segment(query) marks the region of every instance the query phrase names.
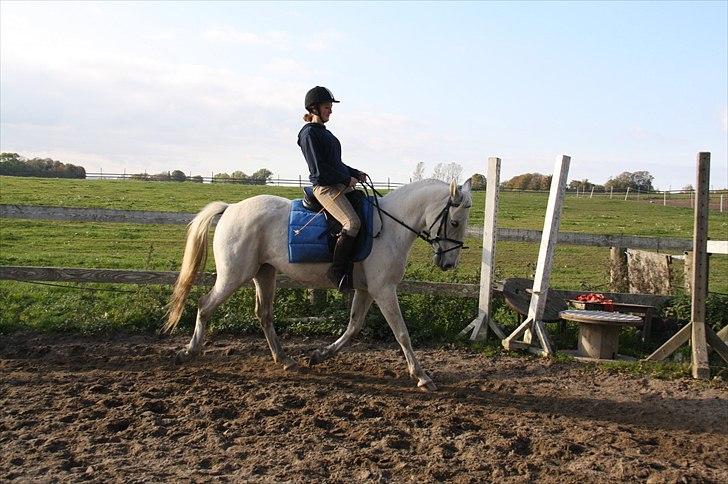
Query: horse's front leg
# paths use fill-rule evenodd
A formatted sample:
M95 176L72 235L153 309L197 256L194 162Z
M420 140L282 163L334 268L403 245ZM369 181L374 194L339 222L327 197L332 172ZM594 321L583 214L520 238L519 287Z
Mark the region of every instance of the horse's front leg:
M407 362L410 375L418 381L418 387L424 390L435 391L437 388L430 378L422 369L414 353L407 328L402 316L397 297L396 289L396 285L389 285L379 289L373 295L381 311L385 317L397 340L401 347Z
M359 333L362 327L367 313L373 301L373 299L367 291L359 289L355 291L352 303L349 323L344 333L332 344L323 348L313 351L309 357L309 365L312 366L322 362L334 356L354 337Z

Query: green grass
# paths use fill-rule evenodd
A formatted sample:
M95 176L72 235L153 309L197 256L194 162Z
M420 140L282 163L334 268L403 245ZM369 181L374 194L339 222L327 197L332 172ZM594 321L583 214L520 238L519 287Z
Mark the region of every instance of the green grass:
M19 265L174 270L180 266L185 236L185 226L61 222L0 219L0 265ZM100 291L76 290L4 281L0 283L0 333L25 328L91 332L118 328L147 331L160 327L170 287L90 284L76 286ZM290 198L300 197L300 189L244 185L155 182L66 180L0 177L0 204L17 204L195 212L214 199L233 202L262 193L271 193ZM666 207L641 201L601 198L575 198L572 194L566 199L561 224L562 231L609 234L675 237L692 237L693 213L689 208ZM402 308L415 341L450 340L472 317L478 308L475 300L412 295L401 296ZM552 287L569 289L608 290L608 248L559 245L556 250L551 282ZM334 334L343 329L347 316L344 300L330 292L328 303L316 308L309 304L301 291L280 291L276 306L277 325L293 333L307 330L284 322L285 318L326 314L331 317L309 331ZM478 283L482 245L481 239L467 239L470 250L463 251L460 268L445 273L431 266L431 248L417 240L408 262L406 277L412 279ZM502 192L499 208L499 227L542 229L548 194ZM535 271L538 243L499 242L497 248L496 277L532 277ZM246 288L218 310L211 325L219 330L258 331L252 312L253 292ZM710 260L710 290L728 293L728 257L716 256ZM711 213L709 225L712 239L728 240L728 214ZM376 309L368 316L367 333L375 337L385 337L390 331ZM484 192L476 192L470 222L472 226L483 225ZM189 330L193 322L195 301L205 289L195 288L181 326ZM497 320L515 326L515 318L500 301L496 305ZM571 332L561 340L566 347L574 341ZM681 263L675 263L675 274L681 276ZM210 258L207 269L214 270L214 261ZM632 344L635 353L646 350Z

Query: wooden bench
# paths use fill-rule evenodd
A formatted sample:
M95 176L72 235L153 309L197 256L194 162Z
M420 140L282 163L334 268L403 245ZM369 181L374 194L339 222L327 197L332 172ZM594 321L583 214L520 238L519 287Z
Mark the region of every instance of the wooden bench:
M579 322L578 352L580 356L598 359L616 359L618 354L618 342L620 327L627 325L639 326L642 322L642 317L615 312L588 310L566 310L558 313L562 320Z

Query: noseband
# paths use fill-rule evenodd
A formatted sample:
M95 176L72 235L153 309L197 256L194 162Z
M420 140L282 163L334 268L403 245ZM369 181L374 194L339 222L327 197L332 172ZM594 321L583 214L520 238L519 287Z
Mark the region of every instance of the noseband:
M429 228L417 236L432 245L437 244L437 250L433 252L439 256L448 252L462 248L467 248L462 240L453 239L448 237L447 230L449 215L449 211L450 207L460 207L461 203L454 203L450 197L445 205ZM439 242L446 241L455 244L453 247L443 250ZM440 222L435 237L430 236L432 228L438 221ZM462 208L470 208L471 205L467 205Z

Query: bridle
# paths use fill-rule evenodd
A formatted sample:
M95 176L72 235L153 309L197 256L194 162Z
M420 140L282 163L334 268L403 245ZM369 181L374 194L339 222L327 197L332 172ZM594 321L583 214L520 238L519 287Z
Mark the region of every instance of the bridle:
M428 243L433 249L434 254L438 256L457 249L466 249L470 247L464 246L464 241L455 239L448 237L447 230L449 215L449 211L451 207L457 207L470 208L472 205L462 205L462 202L455 202L449 197L445 205L428 229L419 232L380 207L378 198L383 196L374 187L370 178L368 181L360 182L364 187L364 190L367 196L363 199L375 207L379 214L381 225L383 228L383 223L382 214L384 214L407 229L415 234L419 238ZM441 246L441 242L450 242L456 245L444 251ZM439 225L434 237L430 236L433 228L439 220ZM374 202L369 201L369 192L367 188L372 189ZM373 238L377 238L381 233L381 227L380 230ZM435 244L437 244L437 250L435 250Z

